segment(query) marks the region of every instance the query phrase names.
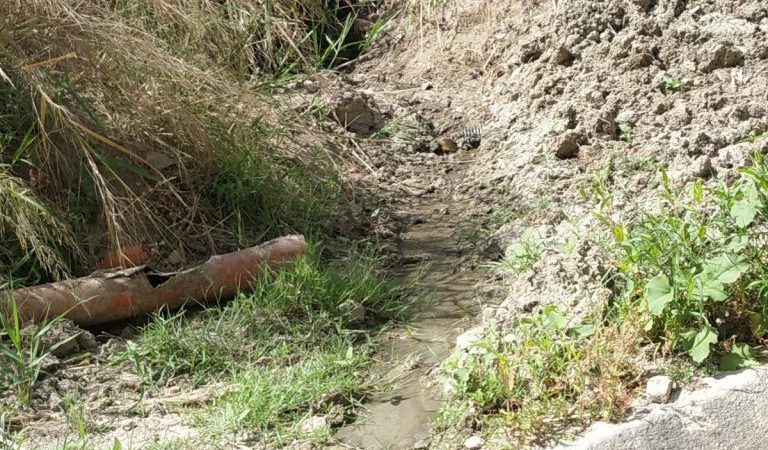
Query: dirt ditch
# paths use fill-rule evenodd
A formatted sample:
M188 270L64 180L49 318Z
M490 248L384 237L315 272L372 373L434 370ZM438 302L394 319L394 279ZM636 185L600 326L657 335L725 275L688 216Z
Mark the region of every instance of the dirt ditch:
M389 372L385 377L396 387L376 395L366 404L359 420L354 424L341 429L336 435L342 442L359 448L374 449L407 448L426 445L431 435L432 424L444 402L441 386L435 386L435 373L437 368L453 349L456 336L471 324L479 309L476 293L479 284L485 277L482 271L462 267L462 263L477 247L462 234L468 227L457 214L468 207L468 201L446 198L441 194L419 199L407 209L406 221L410 224L400 236L400 254L404 264L399 268L400 275L406 282L415 278L417 287L425 294L415 300L420 302L416 318L409 330L401 330L390 337L384 346L381 369L388 368Z

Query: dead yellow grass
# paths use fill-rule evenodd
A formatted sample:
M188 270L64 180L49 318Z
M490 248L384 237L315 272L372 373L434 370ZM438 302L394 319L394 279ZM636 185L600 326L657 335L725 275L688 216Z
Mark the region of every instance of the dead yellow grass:
M81 241L93 256L104 244L114 247L151 238L187 244L191 233L212 248L225 230L206 211L200 190L215 174L223 153L256 150L265 165L286 159L320 178L328 168L328 153L318 152L312 130L301 128L300 122L259 91L259 74L283 68L287 58L310 65L311 54L306 37L308 25L326 19L318 1L266 2L246 1L239 2L162 0L72 2L65 0L33 0L0 2L0 93L25 110L7 124L16 130L2 130L10 136L0 149L4 164L19 148L20 137L30 130L34 138L15 162L0 167L1 178L11 180L51 210L66 213L67 199L79 198L84 178L97 196L101 214L92 218L104 232ZM42 242L33 227L28 227L23 242ZM47 251L39 247L38 255L54 252L55 245L72 246L71 238L66 244L50 242ZM67 235L83 234L70 225ZM166 164L153 163L161 156Z

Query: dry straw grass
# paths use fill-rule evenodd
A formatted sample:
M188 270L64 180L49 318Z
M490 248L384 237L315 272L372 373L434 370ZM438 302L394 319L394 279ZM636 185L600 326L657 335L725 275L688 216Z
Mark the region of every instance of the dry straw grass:
M334 24L320 1L119 0L115 1L22 0L0 2L0 92L6 108L0 110L0 131L6 138L0 142L0 188L23 193L40 206L38 215L27 214L27 225L13 221L20 202L7 201L0 204L0 238L20 242L25 249L31 249L51 274L65 274L68 265L56 254L67 248L76 250L74 236L83 234L76 223L55 220L55 216L69 217L73 196L82 208L84 185L95 193L101 214L88 216L104 234L79 238L78 245L88 244L91 256L102 246L118 247L123 243L165 239L185 246L193 235L215 248L224 218L212 216L204 205L206 183L215 178L221 158L232 152L257 152L262 165L278 180L286 177L276 172L286 163L318 178L329 170L329 154L318 150L314 134L258 90L262 75L313 66L315 53L309 36L319 23ZM289 185L295 196L302 196L301 185ZM166 162L160 167L153 163L160 154Z

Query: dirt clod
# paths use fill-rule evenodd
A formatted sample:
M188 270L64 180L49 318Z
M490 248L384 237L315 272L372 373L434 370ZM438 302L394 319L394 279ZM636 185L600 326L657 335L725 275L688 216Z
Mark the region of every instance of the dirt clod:
M333 118L341 125L351 132L359 135L368 136L378 131L384 126L384 122L380 112L370 98L361 94L354 93L342 96L336 105L333 110Z
M555 155L559 158L564 159L574 158L578 155L580 146L577 141L577 136L573 134L569 133L562 136L558 139Z

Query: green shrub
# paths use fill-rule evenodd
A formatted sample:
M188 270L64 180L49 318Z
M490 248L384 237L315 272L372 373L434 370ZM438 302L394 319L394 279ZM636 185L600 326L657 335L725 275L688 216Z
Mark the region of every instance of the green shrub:
M591 324L571 326L560 308L550 304L538 313L520 318L508 334L503 336L493 330L466 350L458 350L443 363L443 381L456 393L452 403L443 414L457 415L453 410L457 402L491 414L491 421L498 421L520 445L546 444L549 439L555 439L567 431L596 419L609 420L622 416L627 408L634 370L630 362L637 349L636 340L632 338L633 329L618 323L597 327Z
M744 170L742 178L731 186L720 184L714 188L705 187L700 179L692 183L688 192L675 189L666 174L662 173L662 198L657 210L641 212L635 219L616 224L603 216L612 229L617 250L617 280L622 289L619 301L634 305L642 311L644 327L651 339L662 339L671 350L684 350L697 362L702 362L715 353L723 354L731 350L744 357L730 356L724 360L726 368L751 363L748 348L732 343L752 341L766 333L764 314L768 311L768 279L764 262L765 246L765 220L767 211L768 168L762 155L756 155L752 167Z

